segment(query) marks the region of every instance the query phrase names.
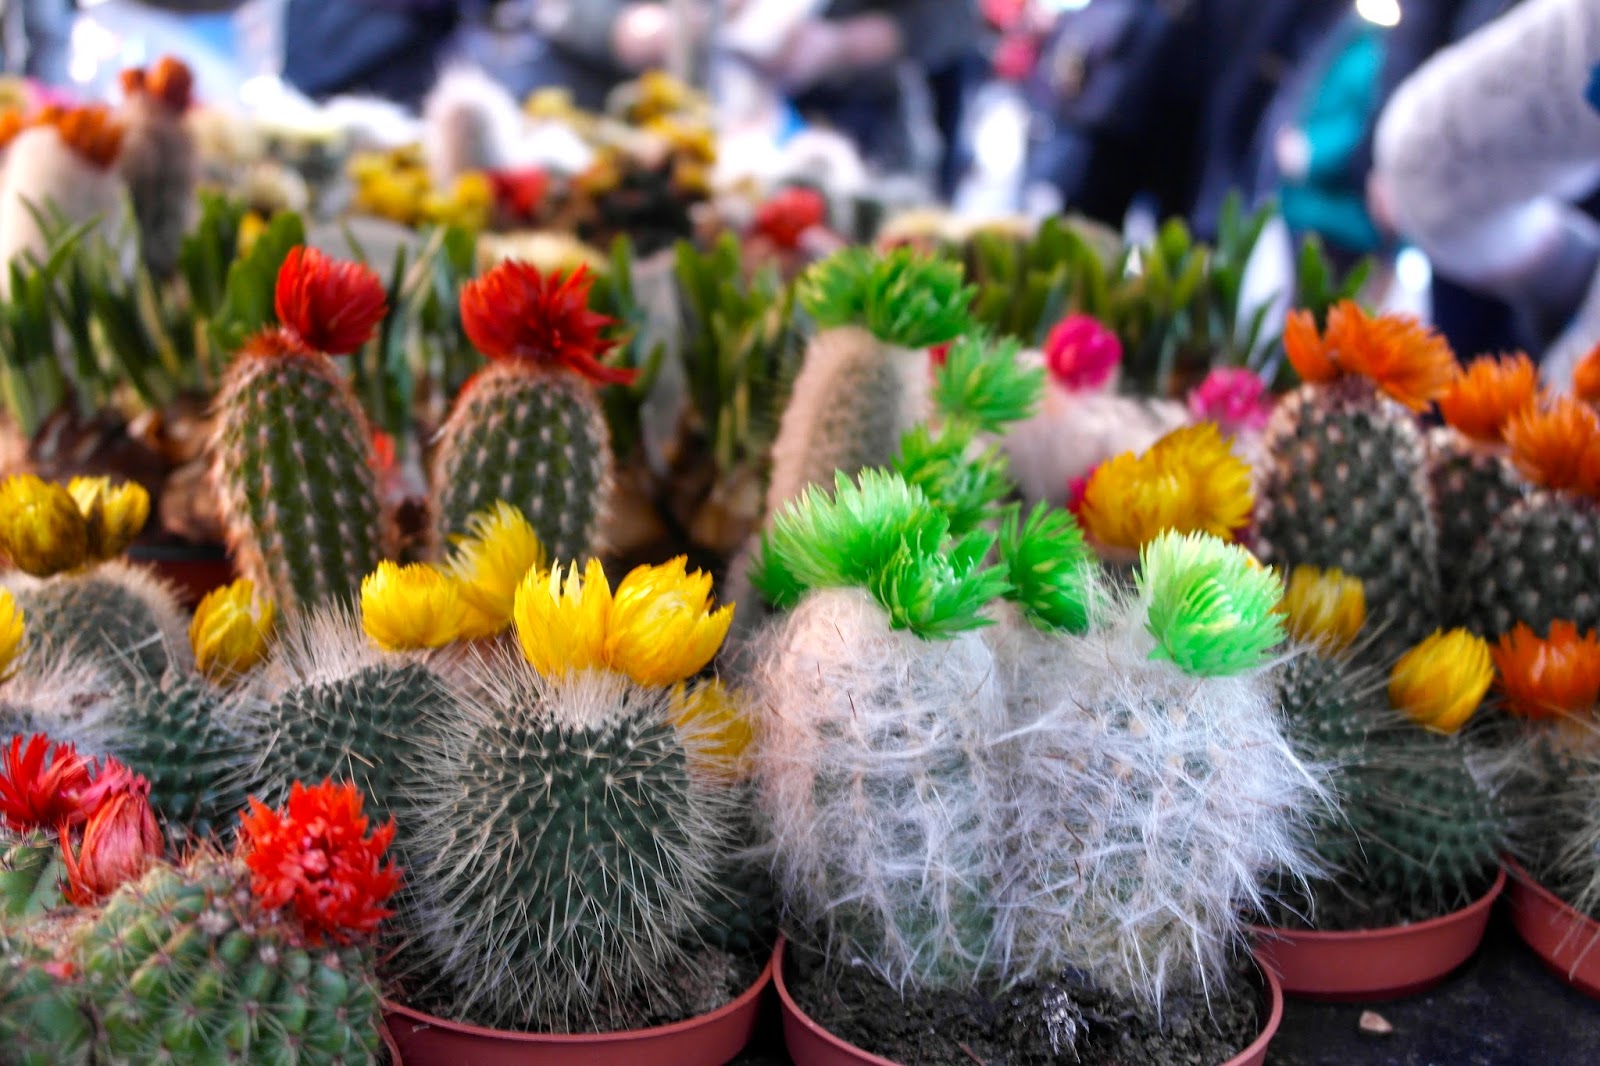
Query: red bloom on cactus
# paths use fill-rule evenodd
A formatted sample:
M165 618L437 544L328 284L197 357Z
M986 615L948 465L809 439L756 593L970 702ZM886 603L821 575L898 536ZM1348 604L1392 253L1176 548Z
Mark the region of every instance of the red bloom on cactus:
M384 854L396 833L393 819L369 833L362 797L355 784L326 781L310 789L294 781L286 807L275 812L252 798L249 811L241 816L243 857L252 874L252 890L264 908L290 908L311 942L340 941L372 932L393 912L383 906L400 885L400 873L392 863L384 863Z
M792 187L774 195L758 209L753 226L754 232L765 237L780 249L791 251L798 249L802 235L808 230L824 223L827 216L827 205L823 196L814 189L803 187Z
M946 364L953 342L944 342L928 348L930 359L934 367L942 368Z
M308 347L332 355L349 355L368 341L388 310L384 286L376 273L363 264L334 260L313 247L297 246L290 250L278 274L274 303L279 320Z
M495 203L514 218L525 220L534 218L543 204L549 187L549 176L542 170L535 167L526 169L490 171L488 176Z
M1099 388L1109 379L1123 357L1122 345L1116 334L1089 315L1075 314L1068 316L1052 329L1045 342L1044 351L1047 364L1055 380L1070 391L1083 391Z
M82 821L86 813L82 795L91 783L91 764L76 752L73 744L53 743L44 734L36 734L26 739L16 735L0 753L0 821L20 833L41 829L59 830Z
M148 799L150 783L109 757L91 785L82 795L83 806L89 815L75 855L69 840L62 839L62 857L68 873L67 896L79 906L92 905L138 877L163 856L163 837Z
M592 277L583 265L570 273L544 272L524 262L506 261L463 287L460 301L463 327L472 343L490 360L562 366L602 384L630 384L636 375L636 370L604 366L598 359L616 343L601 336L601 330L614 321L588 308Z

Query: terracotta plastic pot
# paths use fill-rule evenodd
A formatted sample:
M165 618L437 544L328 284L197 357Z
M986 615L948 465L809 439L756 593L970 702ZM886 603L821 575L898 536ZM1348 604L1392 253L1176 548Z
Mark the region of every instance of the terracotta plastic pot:
M380 1035L383 1043L388 1053L388 1060L389 1066L403 1066L403 1058L399 1048L386 1023L380 1026Z
M1360 931L1307 931L1255 927L1257 957L1278 976L1288 995L1331 1001L1369 1001L1405 997L1434 987L1474 954L1483 939L1492 907L1507 883L1503 868L1487 894L1467 907L1439 918L1407 925Z
M1579 912L1540 884L1521 866L1511 862L1509 866L1511 877L1508 897L1513 925L1522 939L1546 965L1574 987L1591 997L1600 998L1600 924Z
M773 965L770 961L755 983L735 1000L712 1012L674 1024L655 1028L603 1034L545 1034L499 1031L439 1019L386 1000L386 1022L408 1066L618 1066L625 1063L658 1063L676 1066L726 1066L751 1042L759 1015L761 997L772 979Z
M130 561L147 566L172 587L182 603L192 609L208 592L233 582L235 574L226 549L220 545L135 545L128 552Z
M786 1048L796 1066L902 1066L895 1062L869 1053L833 1035L804 1013L789 993L784 978L784 940L780 938L772 965L774 983L780 999ZM1264 1066L1268 1048L1282 1021L1284 1002L1283 992L1275 976L1263 966L1260 970L1266 986L1268 1016L1260 1034L1249 1046L1220 1066Z

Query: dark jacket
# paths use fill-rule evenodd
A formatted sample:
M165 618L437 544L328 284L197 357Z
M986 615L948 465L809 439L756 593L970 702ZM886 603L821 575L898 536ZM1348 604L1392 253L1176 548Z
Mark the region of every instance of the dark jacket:
M315 99L348 92L374 94L411 107L418 106L437 78L464 6L448 0L290 0L285 17L284 80Z

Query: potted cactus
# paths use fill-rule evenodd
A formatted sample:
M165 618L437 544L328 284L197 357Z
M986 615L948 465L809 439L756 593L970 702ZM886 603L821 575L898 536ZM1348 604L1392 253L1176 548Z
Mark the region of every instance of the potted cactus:
M790 1052L800 1062L966 1062L1029 1055L1109 1062L1132 1047L1143 1061L1170 1054L1219 1062L1260 1062L1276 1021L1275 986L1242 955L1244 913L1264 905L1268 878L1277 868L1312 872L1302 835L1325 796L1318 773L1296 755L1276 716L1267 658L1282 637L1277 579L1240 550L1204 533L1166 532L1146 546L1134 589L1108 582L1067 512L1006 506L1004 460L997 448L955 449L943 476L927 476L928 426L909 431L891 468L838 477L832 494L813 487L772 518L752 579L778 613L755 643L750 685L766 707L754 753L786 934L777 974ZM962 438L1028 415L1042 381L1017 364L1015 347L991 353L970 341L956 346L935 385L940 437Z

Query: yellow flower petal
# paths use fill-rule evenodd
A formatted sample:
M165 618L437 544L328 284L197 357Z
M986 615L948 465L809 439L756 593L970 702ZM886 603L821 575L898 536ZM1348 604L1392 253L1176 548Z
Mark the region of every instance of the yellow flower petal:
M675 685L672 696L672 721L681 732L694 738L688 749L695 758L697 767L715 779L730 783L741 780L748 769L746 755L754 737L747 704L741 693L730 691L718 679L688 689L684 684Z
M8 680L15 674L15 667L25 642L25 615L17 606L12 593L5 589L0 589L0 682Z
M147 489L135 482L122 482L113 487L108 477L75 477L68 484L67 489L86 522L88 554L96 560L107 560L122 554L143 529L149 515L150 499Z
M441 647L459 638L466 620L467 611L457 583L433 567L422 564L401 565L391 562L384 562L362 582L361 599L363 626L370 639L385 651L399 651Z
M454 551L444 567L446 573L456 580L467 606L467 617L462 636L467 639L481 639L497 635L511 625L517 590L529 571L544 571L547 566L546 552L534 529L519 509L502 501L468 519L468 536L458 538Z
M618 586L606 643L607 658L612 667L644 685L665 686L684 680L701 670L719 650L733 618L731 605L712 612L712 578L702 571L686 572L686 559L680 557L658 566L641 566L629 574Z
M1440 733L1453 734L1471 717L1481 703L1494 677L1494 668L1488 643L1462 628L1447 633L1438 631L1402 656L1391 671L1389 694L1392 705L1425 727Z
M266 657L275 620L275 606L269 598L259 595L253 583L247 579L240 579L227 586L213 590L202 599L192 620L189 633L197 667L204 675L220 683L248 672Z
M1332 653L1346 650L1359 635L1367 616L1363 582L1336 569L1324 570L1309 566L1298 566L1291 573L1279 610L1286 616L1287 630L1294 639L1320 646Z
M530 569L517 589L513 612L517 635L527 661L541 674L551 678L575 671L606 666L605 644L612 602L610 586L598 560L590 560L581 578L576 563L571 564L564 578L558 564L548 573Z
M31 475L17 475L0 482L0 548L16 568L34 576L45 577L80 567L88 560L88 524L67 488Z

